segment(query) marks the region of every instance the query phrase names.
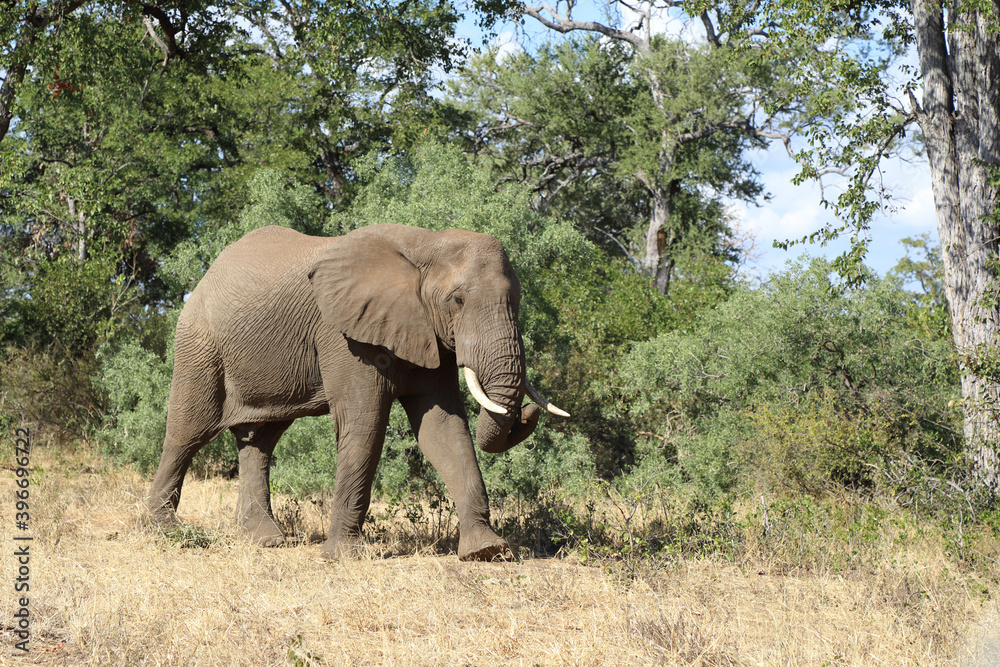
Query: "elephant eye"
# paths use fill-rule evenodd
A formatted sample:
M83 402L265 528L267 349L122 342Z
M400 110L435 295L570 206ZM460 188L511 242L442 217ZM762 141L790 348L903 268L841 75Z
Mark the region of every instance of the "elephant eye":
M458 295L456 295L452 297L454 301L457 305L462 306L464 302L462 297Z

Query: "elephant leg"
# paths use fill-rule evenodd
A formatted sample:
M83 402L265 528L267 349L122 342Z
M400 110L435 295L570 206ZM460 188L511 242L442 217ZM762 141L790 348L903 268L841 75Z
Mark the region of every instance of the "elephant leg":
M412 396L400 399L407 413L421 450L438 472L455 501L460 525L459 560L490 560L510 554L511 550L507 542L491 529L488 498L459 396L443 405L439 404L439 398L430 396Z
M292 422L286 421L258 425L246 424L234 426L230 429L236 438L239 452L239 493L236 512L236 520L254 542L265 547L281 546L284 542L284 534L274 519L270 501L269 473L273 452L280 437Z
M168 418L167 430L160 462L153 481L148 502L148 517L150 522L162 529L170 528L180 523L176 515L176 511L179 504L184 477L196 453L206 444L210 442L222 432L221 428L212 429L192 428L189 424Z
M360 544L361 530L371 501L371 488L383 446L391 402L385 399L382 405L354 409L348 408L334 410L334 416L337 426L337 468L329 534L321 549L321 555L326 558L352 557Z
M202 447L216 438L224 430L221 423L225 392L222 379L221 362L211 345L205 343L202 337L191 335L191 330L179 324L177 330L174 371L171 386L163 451L152 485L148 502L149 521L163 529L180 523L176 515L184 477L195 455Z

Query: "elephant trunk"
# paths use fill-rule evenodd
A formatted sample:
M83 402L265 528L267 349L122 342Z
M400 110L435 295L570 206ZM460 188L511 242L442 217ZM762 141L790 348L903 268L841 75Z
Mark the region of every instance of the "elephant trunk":
M533 430L538 418L538 410L533 406L520 407L526 392L526 368L523 342L517 327L501 327L496 327L495 335L485 340L481 337L462 351L465 363L467 384L482 406L477 425L477 443L482 450L491 453L500 453L508 450L526 438ZM474 386L480 382L481 394Z
M501 415L484 407L481 408L477 426L477 442L481 450L492 453L500 453L513 447L518 442L510 442L508 437L516 420L519 416L524 393L522 388L525 374L523 349L519 355L496 359L492 369L485 372L483 389L488 398L505 411Z
M493 413L482 407L478 420L476 437L479 448L489 453L502 453L517 445L529 436L534 430L541 412L535 404L529 404L523 407L515 409L511 415L503 416Z

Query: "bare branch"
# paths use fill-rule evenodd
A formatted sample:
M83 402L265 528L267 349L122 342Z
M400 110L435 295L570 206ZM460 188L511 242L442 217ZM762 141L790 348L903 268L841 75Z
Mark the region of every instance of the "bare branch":
M570 18L568 14L564 17L559 15L549 4L544 2L539 6L534 8L522 3L521 8L522 13L531 16L548 28L564 34L575 31L581 31L596 32L615 40L627 42L640 51L646 54L651 52L650 43L631 32L615 29L600 23L589 21L578 21ZM545 18L542 11L550 13L552 20Z
M706 31L706 37L709 43L716 47L721 47L721 43L717 34L711 18L709 16L707 11L703 11L700 16L701 19Z
M162 65L165 69L170 57L170 51L166 44L159 37L156 33L151 20L146 15L142 19L144 25L147 33L156 45L160 48L164 55L164 59Z
M146 4L142 4L142 10L147 29L158 44L162 44L161 48L165 51L164 67L172 57L183 57L183 53L176 42L176 36L179 31L173 24L165 11L156 5ZM145 21L145 17L151 17L156 19L164 34L164 38L162 42L156 38L153 32L150 28L150 24Z
M267 15L262 13L259 18L255 17L251 19L253 24L260 30L270 44L273 50L273 54L264 52L268 55L272 63L275 64L284 58L280 45L267 24Z
M642 266L641 262L620 240L610 233L595 226L594 229L602 234L615 243L623 252L632 264L635 270L640 273L642 272Z

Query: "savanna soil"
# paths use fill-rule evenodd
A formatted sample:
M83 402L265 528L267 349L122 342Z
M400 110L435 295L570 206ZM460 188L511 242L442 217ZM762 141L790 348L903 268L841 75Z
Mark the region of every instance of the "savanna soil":
M238 483L219 479L186 481L180 514L194 528L170 539L138 525L148 480L87 454L61 455L41 448L32 455L30 595L31 634L29 654L14 649L15 575L13 518L14 474L8 464L0 482L3 509L0 612L3 621L0 664L107 665L648 665L919 665L992 664L988 646L969 639L996 637L996 606L938 553L914 553L912 547L887 557L886 562L844 573L788 572L765 560L735 564L702 559L610 567L585 565L573 557L501 563L464 563L425 544L408 555L385 556L409 544L405 527L386 524L367 555L346 563L320 560L317 535L289 548L263 549L250 544L231 528ZM278 499L279 515L292 516L302 534L323 532L317 506Z

